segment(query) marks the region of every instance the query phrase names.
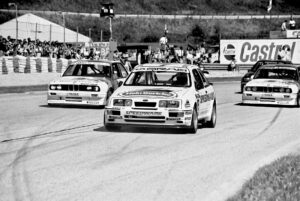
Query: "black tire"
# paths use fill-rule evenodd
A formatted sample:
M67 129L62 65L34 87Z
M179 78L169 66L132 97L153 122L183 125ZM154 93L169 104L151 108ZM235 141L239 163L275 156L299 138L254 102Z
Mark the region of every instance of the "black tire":
M191 124L188 129L187 128L188 133L192 133L195 134L197 132L198 128L198 117L196 108L194 108L193 111Z
M210 128L214 128L216 125L217 120L217 116L216 103L214 102L212 110L212 113L209 121L206 122L206 126Z

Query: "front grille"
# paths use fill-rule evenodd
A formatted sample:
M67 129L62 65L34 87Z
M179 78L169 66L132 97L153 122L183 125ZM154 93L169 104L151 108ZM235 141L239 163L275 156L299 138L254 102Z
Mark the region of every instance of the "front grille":
M269 93L278 92L279 93L282 88L278 87L255 87L258 89L255 91L260 92Z
M61 86L61 89L56 89L54 90L61 91L95 91L95 87L98 87L94 85L95 86L87 85L80 85L64 84L59 85L55 84L57 85L51 85L57 87L57 86ZM93 88L89 90L86 88L91 87Z
M135 106L138 107L155 107L156 106L156 102L135 102Z

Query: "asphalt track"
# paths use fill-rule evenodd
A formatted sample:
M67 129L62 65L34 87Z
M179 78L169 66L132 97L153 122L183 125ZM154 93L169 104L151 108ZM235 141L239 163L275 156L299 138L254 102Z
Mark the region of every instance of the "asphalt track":
M164 201L168 200L177 201L220 201L236 192L246 180L261 166L289 153L300 151L300 139L299 130L300 108L282 107L245 106L239 104L241 100L238 82L216 82L218 120L216 128L199 128L197 134L186 134L175 130L131 128L126 128L117 133L109 132L103 128L103 109L76 107L47 107L46 102L46 92L31 92L0 95L0 201L47 201L81 200L94 201Z

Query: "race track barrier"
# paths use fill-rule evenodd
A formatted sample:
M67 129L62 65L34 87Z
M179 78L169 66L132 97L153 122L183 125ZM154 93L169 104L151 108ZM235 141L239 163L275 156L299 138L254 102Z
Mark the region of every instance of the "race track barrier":
M9 56L5 57L0 57L0 75L2 74L23 73L32 73L30 74L39 73L61 73L65 71L66 67L76 60L73 59L69 60L62 58L58 59L54 58L42 57L34 57L12 56Z
M13 57L12 56L8 57L0 57L0 74L25 73L32 73L30 74L39 73L61 73L65 71L66 67L76 60L72 59L68 60L63 58L58 59L54 58L42 57L29 57L17 56ZM221 64L217 63L209 64L205 63L201 65L203 65L205 69L209 71L211 70L226 71L228 64ZM240 64L240 70L246 70L250 69L252 65Z

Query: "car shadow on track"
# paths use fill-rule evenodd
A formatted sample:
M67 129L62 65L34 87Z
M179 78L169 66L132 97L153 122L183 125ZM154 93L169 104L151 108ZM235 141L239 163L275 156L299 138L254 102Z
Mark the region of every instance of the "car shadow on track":
M254 105L256 104L249 104L237 103L234 105L238 106L251 107L262 107L266 108L264 107L273 108L296 108L296 106L279 105L272 105L264 104L266 105L262 104Z
M106 107L104 106L89 106L73 105L50 105L52 106L46 105L39 105L39 107L48 108L61 108L76 109L103 109Z
M190 134L194 135L196 134L188 133L186 130L178 128L162 128L140 127L128 126L117 129L113 131L109 131L103 126L100 127L93 130L99 132L118 133L130 133L149 134L154 134L177 135L186 135ZM201 126L198 126L198 130L199 130L204 127Z

